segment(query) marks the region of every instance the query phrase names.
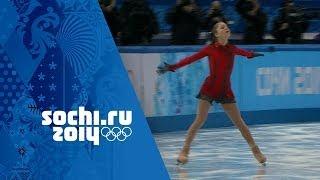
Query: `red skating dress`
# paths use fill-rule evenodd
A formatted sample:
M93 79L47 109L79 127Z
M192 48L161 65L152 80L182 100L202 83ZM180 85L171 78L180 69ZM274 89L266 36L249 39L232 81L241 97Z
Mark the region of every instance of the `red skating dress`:
M201 88L197 98L209 101L211 103L214 101L218 103L236 103L235 98L231 88L231 83L230 79L234 63L234 56L237 55L245 56L250 59L253 55L253 52L245 51L247 50L240 49L233 45L229 44L224 46L217 43L215 43L206 46L196 53L183 59L177 63L169 66L170 70L175 70L198 60L204 57L208 56L208 60L210 69L210 74L205 80Z

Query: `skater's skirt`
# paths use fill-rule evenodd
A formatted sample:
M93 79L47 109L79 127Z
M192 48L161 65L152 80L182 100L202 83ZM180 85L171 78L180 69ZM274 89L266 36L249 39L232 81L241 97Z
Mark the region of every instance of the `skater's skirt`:
M227 77L227 80L221 79L214 79L210 77L207 77L202 86L200 90L200 91L196 97L196 98L208 101L211 105L213 102L224 104L229 103L236 103L233 91L232 92L230 80Z

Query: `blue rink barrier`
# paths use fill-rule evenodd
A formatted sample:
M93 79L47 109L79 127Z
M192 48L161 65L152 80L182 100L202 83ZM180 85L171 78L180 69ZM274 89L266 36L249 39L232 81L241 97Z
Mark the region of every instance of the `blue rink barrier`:
M237 103L247 124L251 125L260 124L320 121L320 45L248 45L240 46L241 48L265 53L264 57L259 58L249 61L242 57L236 56L232 79L232 85L236 98ZM185 68L179 69L179 75L180 79L176 79L177 74L170 74L162 77L161 83L166 82L171 94L164 94L166 89L161 92L154 95L153 99L156 101L161 98L169 99L169 102L164 105L157 102L151 103L154 108L152 115L147 115L147 119L152 132L156 133L172 131L185 130L189 127L195 117L197 101L194 97L206 73L200 73L199 77L194 77L189 75L197 74L201 71L206 72L202 69L206 62L197 62L194 68ZM142 54L153 53L157 53L161 54L161 61L166 61L173 63L179 60L179 57L188 55L199 50L203 46L178 46L156 47L119 47L120 54L131 53ZM231 122L223 112L220 107L215 103L203 128L212 128L233 126ZM173 84L178 84L183 87L187 87L186 84L197 84L196 87L182 91L186 88L174 87ZM178 112L174 109L178 104L182 107ZM182 77L187 77L188 83L185 84L181 83L187 80ZM172 81L177 81L176 83L172 83Z

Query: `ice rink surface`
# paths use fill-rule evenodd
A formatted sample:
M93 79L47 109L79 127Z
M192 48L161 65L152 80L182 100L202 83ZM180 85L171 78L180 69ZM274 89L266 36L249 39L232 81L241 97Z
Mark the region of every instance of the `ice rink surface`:
M186 132L175 132L155 134L156 142L171 178L172 179L191 180L228 179L266 179L270 180L281 179L320 179L320 123L302 123L298 124L271 124L260 126L250 126L251 132L260 148L268 159L266 166L260 165L254 158L248 146L238 130L233 127L227 128L203 129L200 130L193 144L189 158L188 164L180 166L176 166L176 159L183 143Z

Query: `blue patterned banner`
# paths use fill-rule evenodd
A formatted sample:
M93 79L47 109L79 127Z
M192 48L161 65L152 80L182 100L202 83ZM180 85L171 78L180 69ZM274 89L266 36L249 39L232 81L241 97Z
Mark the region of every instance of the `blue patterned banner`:
M0 80L0 138L1 142L0 159L0 179L19 179L23 180L36 179L162 179L168 179L168 175L162 161L128 78L113 40L96 0L58 0L54 1L34 0L5 0L0 2L0 67L1 71ZM89 111L98 111L101 118L98 125L109 125L105 128L98 126L101 130L100 142L99 146L89 141L81 141L81 128L91 129L80 125L80 106ZM79 123L72 127L61 124L66 140L68 128L70 137L77 137L80 141L76 140L56 142L53 136L55 129L63 119L63 114L58 112L76 112L79 108ZM132 122L130 126L131 134L128 127L121 128L121 113L124 109L132 112ZM44 127L44 111L49 111L53 113L53 124ZM107 141L112 135L116 135L118 139L123 135L130 136L126 141ZM111 111L119 112L119 123L113 123L114 117L108 117ZM110 132L104 132L108 127Z

